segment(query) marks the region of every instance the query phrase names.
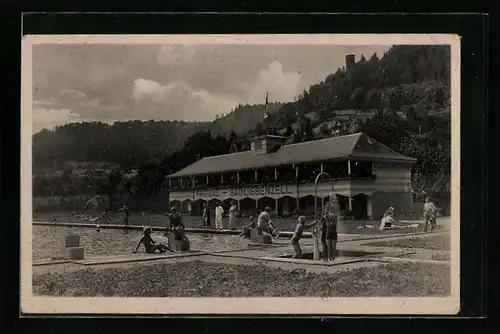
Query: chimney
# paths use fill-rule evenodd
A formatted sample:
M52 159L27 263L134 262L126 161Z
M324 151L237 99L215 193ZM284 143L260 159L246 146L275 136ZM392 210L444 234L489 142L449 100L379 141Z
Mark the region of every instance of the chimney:
M286 141L289 137L270 135L263 135L253 139L251 143L251 151L257 154L264 153L272 153L277 151Z
M351 55L346 55L345 60L346 58L346 68L347 72L348 72L352 71L355 65L355 55L349 54Z

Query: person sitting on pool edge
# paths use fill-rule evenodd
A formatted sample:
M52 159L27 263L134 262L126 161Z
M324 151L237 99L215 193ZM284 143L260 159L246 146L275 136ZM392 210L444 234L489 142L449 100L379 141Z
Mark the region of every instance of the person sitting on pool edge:
M133 253L136 253L141 244L143 244L145 249L146 253L153 253L158 250L161 254L168 250L172 252L173 252L169 247L161 243L155 243L151 236L152 229L148 227L144 229L143 236L142 236L137 245Z
M266 206L265 210L260 213L258 217L257 224L257 228L259 229L259 233L268 234L275 238L276 240L279 236L279 232L272 222L270 216L271 208Z
M291 239L291 242L293 246L295 254L291 257L294 258L301 258L302 254L302 251L299 242L305 229L312 227L316 224L316 220L309 224L306 224L306 220L305 216L300 216L299 215L297 224L293 235Z
M250 216L249 218L250 224L244 227L243 226L243 230L241 234L237 236L239 237L237 238L244 237L250 240L251 236L251 229L256 227L256 225L253 216Z
M381 218L381 223L379 227L379 230L383 230L387 228L391 228L394 222L394 207L389 207L384 214L382 220Z

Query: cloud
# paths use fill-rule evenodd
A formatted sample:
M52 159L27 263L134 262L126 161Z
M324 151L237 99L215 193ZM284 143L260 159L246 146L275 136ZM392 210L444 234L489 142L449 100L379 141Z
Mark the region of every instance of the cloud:
M247 98L248 103L262 103L266 92L269 92L269 99L272 101L288 102L294 100L300 91L301 75L297 72L284 72L282 64L276 61L270 63L268 67L260 71L257 75L256 82L252 83L242 83L239 85Z
M109 123L134 119L143 120L212 120L216 114L227 113L237 104L254 103L263 103L267 91L270 101L292 101L301 91L318 82L344 65L346 54L369 55L376 51L380 56L388 47L382 46L295 45L249 45L245 44L231 45L171 45L133 44L107 45L87 44L77 45L55 44L41 44L33 47L33 93L34 107L57 111L70 110L83 121L101 121Z
M196 62L196 58L195 56L197 52L195 45L164 45L160 47L160 52L158 53L157 60L159 64L165 66L178 65L181 63L185 65L191 64Z
M68 109L55 109L42 107L35 104L33 111L33 119L32 117L33 127L32 132L36 133L44 129L53 129L54 127L63 125L68 123L81 121L79 114L73 112Z
M147 119L179 119L187 121L200 120L213 120L216 115L229 113L238 103L264 103L265 95L267 91L271 101L277 101L286 102L291 101L298 95L301 78L300 74L292 72L284 72L283 67L279 62L271 62L268 67L258 72L254 80L247 82L238 82L240 89L240 96L214 94L205 89L195 89L183 81L175 81L163 85L153 80L141 78L134 81L132 95L137 107Z
M197 91L187 84L181 81L177 81L163 85L157 82L143 78L135 80L133 89L132 96L138 105L142 106L142 112L151 117L162 119L180 119L188 121L213 120L217 114L227 113L237 105L237 101L225 96L214 95L203 89Z
M86 94L82 92L72 89L61 89L59 92L59 94L63 96L67 96L78 99L82 99L86 97Z

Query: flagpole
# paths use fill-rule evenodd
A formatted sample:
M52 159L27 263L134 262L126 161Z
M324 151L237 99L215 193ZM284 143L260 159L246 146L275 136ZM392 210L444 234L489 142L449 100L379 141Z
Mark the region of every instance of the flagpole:
M265 132L267 136L269 134L268 123L268 115L267 111L268 105L268 92L266 92L266 96L264 108L264 120Z

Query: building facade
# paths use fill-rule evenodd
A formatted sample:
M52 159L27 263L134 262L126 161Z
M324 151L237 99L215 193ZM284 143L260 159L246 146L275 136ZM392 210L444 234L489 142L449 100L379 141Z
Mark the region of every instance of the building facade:
M331 194L336 194L342 210L354 219L369 219L381 217L389 206L393 206L399 214L410 213L412 205L411 178L411 167L415 159L401 155L362 133L348 135L294 144L284 145L286 138L277 136L264 135L253 140L249 151L240 152L203 158L189 166L167 177L170 203L183 211L200 216L202 204L206 202L213 209L218 201L227 206L232 201L236 202L241 212L253 214L268 206L274 209L277 216L286 216L298 214L313 214L315 199L319 209ZM316 188L315 179L320 172L328 173L320 178Z

